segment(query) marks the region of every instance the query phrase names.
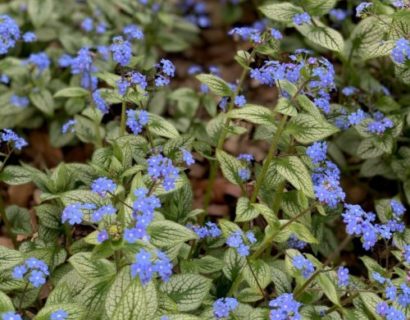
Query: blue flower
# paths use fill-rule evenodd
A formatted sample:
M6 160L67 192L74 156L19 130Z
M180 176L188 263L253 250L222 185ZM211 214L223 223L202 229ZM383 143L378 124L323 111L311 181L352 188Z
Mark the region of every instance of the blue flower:
M292 234L289 238L287 243L288 247L301 250L305 248L307 245L307 243L301 240L299 240L295 234Z
M327 143L325 142L315 142L314 144L307 148L306 153L312 161L313 164L318 164L326 160L327 156Z
M369 2L363 2L359 4L356 8L356 17L361 17L363 13L363 11L364 11L372 6L373 6L373 4Z
M93 212L91 216L91 221L95 223L97 223L101 221L104 217L104 216L108 216L115 215L117 211L117 209L111 205L104 205Z
M25 33L24 33L22 37L24 42L29 43L33 42L37 40L37 35L36 37L35 33L31 32L27 32Z
M393 128L394 124L392 120L380 113L378 113L374 115L374 120L368 124L367 128L368 132L373 133L380 135L384 133L387 129L392 128Z
M386 297L390 300L395 300L396 298L397 292L397 288L393 285L388 285L390 286L386 287L385 292Z
M237 158L238 160L242 160L248 163L252 163L250 162L254 161L254 156L251 154L240 154Z
M97 34L104 34L106 31L107 27L106 23L102 22L100 23L96 26L96 30Z
M240 168L238 171L238 175L240 179L244 182L248 181L250 179L251 175L251 171L247 168Z
M363 120L367 118L369 116L361 109L359 109L349 115L348 118L348 123L353 126L356 125L360 124Z
M145 90L146 89L148 85L147 83L146 76L138 72L134 71L130 74L130 80L131 84L136 85L138 85L141 89Z
M6 54L9 50L15 46L16 42L20 37L20 30L17 24L14 19L13 19L7 15L0 15L0 55Z
M216 318L216 319L220 319L227 318L238 306L239 305L237 299L229 297L225 297L227 298L220 298L214 302L213 307L213 313Z
M12 95L10 98L10 104L16 107L21 108L26 108L29 104L29 100L27 97L23 96Z
M147 161L148 163L148 173L150 177L154 180L162 179L163 180L162 184L165 190L169 191L175 188L175 182L179 175L179 171L172 163L171 159L167 158L160 154L151 156Z
M106 102L101 96L101 91L99 90L97 90L93 92L92 96L96 107L104 114L108 113L109 110Z
M133 110L127 110L127 118L126 123L128 127L133 133L133 134L137 135L141 133L145 125L148 124L149 120L149 115L147 111L143 110L139 111Z
M290 319L295 320L300 320L301 316L299 313L299 309L302 305L302 304L294 300L293 295L289 293L285 293L270 301L269 304L270 307L273 308L270 312L270 320L286 320Z
M130 42L126 40L124 40L122 36L117 36L113 38L113 42L110 47L111 52L113 53L113 57L114 61L115 61L123 67L128 65L131 60L132 54L132 47Z
M274 39L279 40L281 40L283 37L282 33L276 29L274 28L272 28L271 31L271 35Z
M349 272L348 268L344 267L339 267L337 274L338 278L338 286L341 287L345 287L349 285Z
M305 12L298 14L294 15L293 20L293 22L297 25L301 25L305 23L311 23L311 19L310 15L306 12Z
M3 317L0 319L5 320L22 320L22 317L18 314L12 311L11 311L4 313L0 316Z
M237 27L232 29L231 29L228 34L232 36L238 36L241 40L246 41L250 40L251 41L255 43L260 43L262 42L261 31L256 28L252 27Z
M71 119L64 123L61 129L61 131L64 135L65 134L69 132L73 133L75 129L74 126L75 126L77 122L75 119Z
M405 263L410 263L410 245L405 245L404 248L404 254L403 252L404 260L407 262Z
M161 59L160 64L161 69L164 74L170 77L174 77L175 73L175 67L173 63L169 60L165 59Z
M187 166L190 166L195 163L195 161L191 153L188 151L184 149L181 149L182 153L183 160Z
M207 222L206 225L201 227L193 225L187 226L190 228L197 234L200 239L203 239L208 237L211 238L215 238L219 237L222 233L218 226L215 223L211 222Z
M24 139L19 136L13 131L10 129L3 129L3 131L4 132L0 133L0 141L5 142L11 143L14 147L15 149L20 150L24 147L28 145L28 144L25 139Z
M403 283L400 287L402 293L398 294L397 299L398 304L404 308L407 308L410 304L410 287Z
M403 215L406 211L405 206L404 208L403 204L398 201L393 199L393 200L390 201L390 206L391 204L392 211L395 216L399 217L403 216Z
M69 205L65 207L62 213L62 221L63 223L68 222L70 225L79 224L82 222L83 218L84 215L83 210L91 210L95 209L95 204L85 203L82 204L77 202Z
M234 102L235 106L239 107L243 107L247 103L246 99L244 95L237 95L234 100Z
M141 28L134 24L131 24L124 27L123 32L128 40L139 39L137 40L142 40L144 37L143 30L142 32Z
M249 255L249 251L250 249L249 245L245 244L242 233L241 231L234 231L227 239L226 244L230 247L235 248L237 252L239 255L244 257Z
M372 278L377 282L380 284L385 284L383 283L387 282L387 279L381 275L381 274L377 272L373 272L372 274Z
M98 232L97 237L97 242L101 244L102 243L109 239L109 235L107 229L106 231L105 229Z
M305 279L309 278L313 273L314 273L315 269L314 265L307 259L303 256L301 255L297 255L293 257L292 263L295 268L300 271Z
M49 271L48 267L45 262L36 258L32 257L25 260L24 264L16 266L12 271L12 277L19 280L23 279L28 274L28 280L33 286L37 288L45 284L46 280L46 276L49 275Z
M329 11L329 15L332 19L332 20L340 22L340 21L344 21L347 17L348 16L348 12L342 9L333 9Z
M66 320L68 317L68 313L62 309L59 309L51 314L50 319L51 320Z
M102 197L104 197L109 193L114 193L117 187L113 180L109 179L105 177L101 177L93 181L91 188L92 191L98 194Z
M45 284L46 281L44 273L40 271L34 270L32 271L31 272L29 278L30 283L35 287L37 288L40 287Z
M6 85L9 84L10 80L10 78L5 74L1 74L0 77L0 83L2 83Z
M18 265L20 266L16 266L12 271L12 277L15 279L23 279L24 277L24 276L28 270L26 266L24 265Z
M155 273L159 275L163 281L167 281L172 273L172 264L170 260L166 255L166 254L158 250L156 253L157 257L156 261L153 261L153 257L146 249L141 249L135 256L135 262L131 266L131 275L134 279L137 275L143 285L145 285L150 282Z
M346 96L351 96L355 94L356 92L357 94L358 89L352 86L347 86L349 87L344 87L342 90L342 94Z
M92 31L94 26L93 25L93 20L90 18L88 17L84 19L81 24L81 28L85 31L87 32L91 32Z

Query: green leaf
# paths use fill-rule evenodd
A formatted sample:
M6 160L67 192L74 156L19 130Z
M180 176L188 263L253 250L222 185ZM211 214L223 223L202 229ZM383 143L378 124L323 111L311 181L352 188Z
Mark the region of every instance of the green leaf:
M206 84L213 93L219 96L230 96L232 95L232 91L228 83L227 83L222 79L217 76L210 74L200 74L195 77L201 82L201 83Z
M171 247L180 244L189 240L197 239L197 235L191 230L177 223L167 220L161 220L159 221L154 221L149 225L148 230L149 235L150 233L152 243L157 246L162 247Z
M320 117L315 116L308 114L303 114L299 113L297 116L291 119L286 129L289 133L293 135L297 141L306 144L312 143L323 139L330 136L339 131L339 129L329 123L324 119Z
M112 277L115 273L115 266L109 261L105 259L101 259L97 260L93 259L92 255L91 253L81 252L83 253L78 253L72 256L69 260L70 263L78 273L82 277L88 280L101 280Z
M336 305L340 305L340 301L337 292L337 287L335 282L330 278L329 274L324 273L320 273L317 278L317 282L323 291L323 292L329 299L331 301Z
M294 234L296 234L299 239L305 242L314 244L318 243L317 239L315 238L311 232L306 226L302 224L297 222L294 222L288 226L289 230Z
M243 222L250 221L254 219L258 216L259 216L259 212L254 208L250 201L247 197L243 197L239 198L237 203L236 208L235 222Z
M224 274L228 279L232 281L237 278L237 277L245 266L246 264L246 258L239 255L236 250L232 248L228 248L225 252L224 259L224 266L222 270Z
M239 170L244 167L243 166L243 165L240 160L239 160L225 152L221 150L217 150L216 152L216 156L219 163L220 163L221 169L225 178L230 182L239 186L242 182L238 175Z
M359 145L357 150L357 154L360 158L365 159L377 158L377 157L381 156L384 152L376 146L375 147L374 138L368 138L363 140L362 140Z
M184 312L192 311L196 309L201 305L205 298L208 294L212 284L212 281L200 275L194 274L178 274L171 277L169 281L161 284L160 286L160 290L168 294L171 299L176 302L178 306L178 310Z
M28 96L34 105L36 107L41 111L47 115L51 117L54 113L54 103L53 98L51 94L48 90L43 89L32 93Z
M228 117L234 119L239 119L247 121L252 123L257 124L272 126L276 126L275 118L273 112L269 109L265 107L257 105L248 104L243 107L238 109L234 109L228 113Z
M61 225L60 214L61 216L61 210L59 206L50 204L43 204L36 207L35 208L36 214L40 221L40 224L48 228L54 229L56 230L60 229Z
M21 252L11 249L9 249L3 246L0 246L0 271L11 269L13 267L23 262L23 256Z
M27 183L31 181L31 173L27 170L20 166L10 165L5 167L3 171L0 174L0 180L10 185L18 185Z
M14 307L12 302L10 298L4 293L1 290L0 292L0 313L6 312L9 311L14 311Z
M309 40L315 44L336 52L343 52L344 48L344 41L342 36L339 32L334 29L328 27L323 24L319 20L315 19L313 24L303 24L299 26L295 26L302 35L303 35Z
M271 269L267 263L259 259L254 261L250 261L245 267L243 275L245 280L247 281L249 285L255 289L259 289L259 284L263 289L267 287L271 281ZM258 281L256 283L255 276Z
M274 160L276 169L280 175L291 183L297 190L301 190L306 196L314 198L313 186L310 175L306 167L302 161L298 157L294 156L289 156L287 157L279 158Z
M360 292L360 298L369 313L377 320L381 320L383 318L381 317L376 312L376 308L377 304L383 302L383 301L379 296L374 293L370 292Z
M155 114L149 113L149 120L148 127L149 131L156 135L171 139L180 137L179 133L173 124L163 118L162 117Z
M312 16L321 16L327 14L335 5L337 1L338 0L305 0L304 3L304 7L308 13Z
M39 312L34 318L36 320L49 320L52 313L57 311L60 310L64 310L68 315L67 320L78 320L85 319L86 312L84 308L84 307L79 304L67 303L60 303L58 304L50 305L46 306L42 309Z
M297 111L295 107L292 104L289 99L288 99L281 97L279 99L275 108L275 112L281 113L282 114L287 115L292 117L297 115Z
M271 19L275 21L287 23L291 23L293 18L296 14L303 13L303 9L290 3L286 2L282 3L275 3L262 6L259 9L264 15Z
M16 235L29 235L32 233L31 218L29 211L16 205L12 205L6 208L6 213L7 217L11 225L11 231Z
M153 315L156 310L147 310L147 300L144 292L145 290L137 279L132 279L130 276L130 269L127 267L122 270L113 284L106 298L105 308L109 319L118 320L132 319L139 320L145 320L148 312Z
M69 87L60 90L54 94L54 97L57 98L68 98L81 97L85 97L89 95L89 91L83 88L79 87Z
M50 19L53 12L54 3L53 0L29 0L28 3L28 13L31 20L36 28L40 27L46 23Z

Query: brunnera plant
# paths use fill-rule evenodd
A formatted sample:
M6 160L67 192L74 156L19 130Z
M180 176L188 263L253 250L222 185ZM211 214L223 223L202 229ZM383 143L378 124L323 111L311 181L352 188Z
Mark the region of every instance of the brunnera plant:
M3 105L13 113L8 128L2 129L0 139L2 144L0 180L10 186L33 182L40 191L39 203L33 209L38 222L34 231L27 209L0 201L1 220L15 248L0 247L0 319L134 319L138 320L253 319L408 319L410 300L409 272L410 248L404 205L410 197L409 151L407 133L409 129L408 94L410 67L410 2L404 1L349 2L346 10L339 1L279 1L253 2L265 19L252 25L234 27L227 33L241 45L234 58L243 71L235 83L225 81L216 67L191 66L187 72L200 81L200 90L169 86L177 71L171 59L161 56L156 46L172 51L185 49L198 27L205 28L210 24L204 10L188 1L176 7L186 17L176 16L178 33L164 35L162 29L174 24L171 4L161 1L118 1L120 19L111 12L112 6L103 1L91 1L77 16L85 36L71 42L60 39L62 45L51 48L54 24L70 37L71 24L61 10L48 20L54 1L28 1L29 23L18 25L26 18L0 14L0 59ZM81 142L94 145L94 152L87 163L62 163L51 170L40 170L23 162L10 164L9 160L27 146L23 131L18 134L9 127L29 128L26 124L36 113L40 123L49 117L51 138L59 146ZM340 178L348 174L370 180L377 175L400 184L392 198L374 197L373 211L348 201ZM208 214L218 173L241 190L233 217L215 219ZM209 163L209 178L202 208L193 208L194 193L187 172L196 161ZM242 135L269 145L263 160L249 153L231 154L223 148L230 137ZM34 51L21 63L18 48L41 37L50 42L49 53ZM267 87L278 95L267 105L253 104L250 98L255 85ZM360 254L360 266L350 266L340 253L350 250ZM235 17L239 1L225 1L224 6ZM197 116L199 108L207 114L199 120ZM33 29L49 24L50 30ZM21 108L30 112L19 117Z

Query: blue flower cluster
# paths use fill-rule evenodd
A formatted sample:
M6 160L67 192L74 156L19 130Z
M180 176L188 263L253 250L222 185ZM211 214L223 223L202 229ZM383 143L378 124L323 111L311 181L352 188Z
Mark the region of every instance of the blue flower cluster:
M338 286L341 287L345 287L349 285L349 272L348 268L344 267L339 267L337 272L338 282Z
M143 110L138 111L134 110L127 110L127 118L126 123L128 127L133 133L133 134L137 135L141 133L145 125L147 125L149 121L149 115L147 111Z
M94 211L93 212L91 216L91 221L94 223L98 223L102 221L105 216L111 216L116 214L117 213L117 209L110 204L108 205L104 205L100 207Z
M157 64L157 73L155 79L155 86L158 87L162 87L167 85L170 83L170 79L174 77L175 75L175 69L176 71L174 64L169 60L165 59L161 59L159 64Z
M307 247L308 244L305 242L301 240L299 240L295 234L292 234L289 238L287 244L289 248L292 248L301 250Z
M32 257L25 260L24 264L16 266L12 271L12 278L19 280L25 279L23 278L28 275L28 281L36 288L40 287L46 283L46 278L49 274L49 269L46 263L43 261L33 257Z
M167 282L172 274L172 265L171 261L166 254L157 249L156 253L156 257L155 262L150 252L146 251L145 249L141 249L135 256L135 262L131 266L131 273L132 277L138 277L143 285L145 285L150 282L156 272L163 281Z
M181 9L185 18L186 19L193 24L194 24L201 28L207 28L211 26L211 21L208 15L205 3L201 1L189 0L183 0L181 4Z
M135 71L131 71L126 77L122 77L121 79L117 81L118 91L121 96L124 96L127 92L128 88L135 86L139 86L142 90L146 89L148 85L147 81L146 76L138 72Z
M117 36L113 38L113 41L110 47L110 49L113 55L113 60L123 67L127 66L130 62L132 57L132 44L127 40L126 40L121 36Z
M54 312L50 315L50 320L65 320L67 319L69 315L68 314L65 310L61 309L58 310Z
M376 216L373 212L366 213L359 205L355 205L345 204L345 211L342 215L346 226L347 233L351 235L362 237L363 246L366 250L370 250L375 244L378 241L379 237L386 240L390 240L392 238L392 234L396 232L402 233L405 228L404 224L401 219L405 211L404 207L396 200L392 200L391 205L392 211L390 219L385 223L379 224L375 224Z
M11 105L20 108L26 108L29 104L29 100L28 98L24 96L12 95L9 101Z
M367 129L370 133L374 133L379 135L384 133L387 129L392 128L393 128L394 124L392 120L387 117L385 117L383 113L379 112L375 112L373 116L373 121L368 124Z
M25 63L35 66L38 70L40 74L41 73L50 66L51 61L50 60L47 54L43 52L39 52L41 53L34 53L30 54L29 58L27 59Z
M214 223L212 222L208 222L203 226L190 225L186 226L191 229L197 234L200 239L209 238L215 238L219 237L222 233L218 226Z
M358 89L352 86L347 86L342 89L342 94L345 96L351 96L357 93L358 91Z
M270 312L270 320L302 320L301 316L299 312L299 308L303 305L302 304L294 300L293 295L289 293L285 293L270 301L269 305L272 309Z
M213 304L213 313L216 319L223 319L229 317L230 314L235 311L235 310L238 306L239 305L237 299L229 297L225 297L227 298L220 298L216 300Z
M244 182L248 181L251 177L251 171L249 168L245 167L246 168L239 168L238 173L239 178ZM241 161L246 165L252 164L250 163L255 160L252 154L241 154L236 158Z
M311 23L311 16L306 12L305 12L298 14L294 15L293 20L293 22L297 25L301 25L305 23Z
M128 40L130 41L135 39L140 40L141 40L144 38L144 34L141 28L138 26L134 24L129 24L131 25L128 25L123 28L123 32L127 39Z
M99 90L97 90L93 92L92 96L95 106L103 113L101 114L105 114L109 112L109 108L108 105L101 95L101 91Z
M96 193L100 196L104 198L107 194L108 193L114 193L117 187L116 183L112 180L105 177L101 177L95 180L94 180L91 186L91 190Z
M1 319L4 320L23 320L21 316L18 314L12 311L10 311L8 312L2 313L1 315Z
M245 257L249 255L250 251L250 245L248 244L253 244L257 241L253 232L252 231L248 231L244 236L242 232L238 230L234 232L227 238L226 243L229 247L235 248L238 254L241 256Z
M306 152L316 166L313 172L312 177L313 184L316 197L320 202L325 204L332 208L334 208L345 199L345 194L340 185L340 171L334 163L326 159L327 146L326 142L317 142L308 148Z
M403 254L404 260L405 262L410 264L410 245L406 245L405 247L404 245L404 250Z
M139 188L134 191L136 198L133 204L133 218L135 219L135 223L134 227L125 230L124 237L125 240L130 243L133 243L140 239L148 239L147 228L152 221L154 217L154 210L161 207L160 200L155 196L148 194L148 190L145 188Z
M98 34L103 34L105 33L107 29L107 25L105 22L101 21L94 21L91 17L87 17L81 21L81 29L86 32L92 32L95 28L95 32Z
M14 19L6 15L0 15L0 55L6 54L10 49L14 47L16 43L20 38L21 35L19 26L17 24Z
M381 302L376 305L376 310L377 314L381 316L387 320L406 320L406 318L402 311L396 309L392 306L390 306L385 302Z
M236 36L240 38L243 41L251 41L255 43L261 43L262 41L262 32L264 31L257 28L252 26L253 27L236 27L230 30L228 34L232 36Z
M147 161L148 163L148 173L151 178L155 181L162 180L162 185L166 191L170 191L175 188L175 182L179 175L179 170L173 165L172 160L160 154L151 156Z
M65 207L62 213L62 222L64 223L68 222L70 225L79 224L82 222L84 216L84 212L82 211L90 211L95 209L96 205L89 203L81 203L77 202L68 205Z
M73 57L67 54L62 55L59 59L59 66L65 68L70 67L73 75L81 75L81 84L83 88L95 90L97 85L98 81L96 77L92 76L92 72L96 72L98 69L94 66L93 61L93 55L89 47L85 47L78 50L77 56Z
M314 273L315 269L314 264L313 266L312 262L307 259L302 255L297 255L293 257L292 262L293 266L298 270L301 272L302 276L306 279L308 278Z
M0 133L0 142L6 142L11 144L16 150L20 150L24 147L28 145L27 141L21 137L16 134L15 132L10 129L3 129L3 132Z

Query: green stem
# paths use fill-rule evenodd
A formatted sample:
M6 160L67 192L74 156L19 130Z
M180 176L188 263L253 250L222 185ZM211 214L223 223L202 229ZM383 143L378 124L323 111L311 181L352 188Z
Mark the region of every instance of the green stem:
M234 292L236 292L242 280L242 274L239 274L235 279L231 286L231 287L228 293L228 296L233 296L234 294Z
M126 125L126 101L123 101L122 104L121 114L120 131L120 136L121 136L125 135Z
M28 286L28 284L30 283L26 282L25 287L24 287L22 295L19 302L18 309L21 312L23 312L22 307L23 301L26 294L26 293Z
M277 233L276 233L264 239L260 246L257 249L252 255L251 258L254 259L258 258L271 244ZM279 228L278 233L282 231L292 224L292 223L296 221L313 208L315 204L311 204L313 205L309 207L302 211L297 215L293 217L287 222Z
M256 283L261 293L264 298L265 301L267 301L269 300L269 296L267 295L265 291L261 286L255 273L249 261L249 259L246 259L247 264Z
M95 147L98 148L102 147L103 145L102 139L100 131L100 125L97 119L93 119L95 131L96 140L95 143ZM97 109L94 102L92 95L93 90L92 89L92 79L91 74L90 72L89 82L90 80L89 97L91 106L94 112L97 113Z
M13 244L14 248L18 248L18 244L16 235L12 232L12 226L7 216L5 209L4 201L2 196L0 194L0 214L5 226L7 233Z
M251 199L251 203L255 202L260 189L263 183L264 178L269 168L269 166L273 158L277 151L279 140L285 127L286 123L288 119L288 116L284 116L281 120L274 136L272 140L271 146L270 146L267 157L263 165L262 169L257 178L255 188L252 194Z
M213 160L210 165L210 170L207 187L204 199L204 211L206 212L210 203L212 199L213 188L217 175L218 168L218 164L216 160ZM242 89L243 84L247 75L249 71L249 68L244 68L241 75L235 92L231 99L227 109L227 115L234 107L234 103L235 97L239 94ZM222 150L228 132L227 128L229 127L230 121L229 115L225 121L223 126L217 143L216 150ZM248 64L249 65L252 61L257 51L252 50ZM204 217L200 216L198 220L203 221Z
M350 242L352 238L349 236L344 239L344 240L332 254L328 256L328 257L322 266L315 271L298 290L295 291L294 295L295 299L299 298L303 293L304 291L320 273L324 271L324 268L328 266L340 253Z

